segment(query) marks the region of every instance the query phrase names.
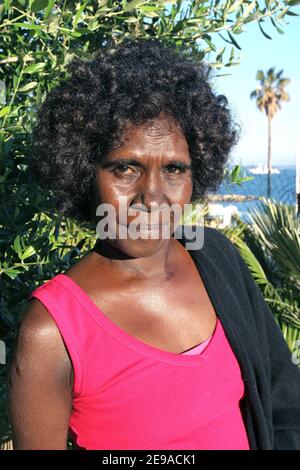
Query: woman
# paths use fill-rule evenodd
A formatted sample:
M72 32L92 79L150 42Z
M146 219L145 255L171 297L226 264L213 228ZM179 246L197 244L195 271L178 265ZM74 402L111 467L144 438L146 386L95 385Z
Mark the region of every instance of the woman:
M105 204L116 213L108 222L136 233L138 237L105 236L101 229L95 247L66 272L57 275L33 291L23 318L10 379L10 410L15 449L65 449L69 430L78 449L271 449L300 448L300 376L278 326L237 251L228 239L216 230L204 228L203 247L186 250L186 237L173 237L178 226L173 216L163 225L163 209L176 204L181 208L218 187L231 149L237 140L237 131L232 121L225 97L216 95L211 89L208 70L181 51L161 45L157 40L128 40L100 54L92 61L74 60L70 66L70 77L49 94L39 114L34 136L34 156L32 167L45 187L52 189L59 211L77 219L96 222L96 208ZM119 201L126 199L125 212L136 209L136 218L132 214L124 223ZM156 225L146 217L159 215ZM143 216L141 226L134 225L138 216ZM169 228L169 237L162 236L165 227Z

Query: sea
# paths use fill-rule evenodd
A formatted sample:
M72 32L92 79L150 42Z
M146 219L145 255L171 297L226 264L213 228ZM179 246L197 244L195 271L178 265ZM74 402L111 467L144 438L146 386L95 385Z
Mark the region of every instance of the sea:
M270 198L275 201L279 201L289 205L296 206L296 166L278 166L272 165L281 172L278 174L271 174L271 193ZM228 194L259 196L267 197L267 174L253 174L248 170L252 167L243 166L241 167L240 176L250 176L254 178L250 181L243 182L239 185L229 185L223 181L217 193L221 195ZM226 202L216 202L225 207L230 205L235 206L240 217L245 221L249 221L249 216L253 210L259 206L259 201L257 198L256 200L239 202L234 201Z

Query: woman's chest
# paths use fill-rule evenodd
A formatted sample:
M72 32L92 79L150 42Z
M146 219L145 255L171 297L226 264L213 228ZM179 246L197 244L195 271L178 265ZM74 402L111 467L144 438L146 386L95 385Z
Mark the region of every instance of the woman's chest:
M93 282L86 277L78 277L78 271L75 275L75 281L80 284L83 289L99 309L116 325L127 333L152 346L171 352L180 353L195 346L210 337L215 329L217 317L213 306L200 276L196 270L188 268L183 272L175 274L166 281L157 278L153 281L129 281L124 284L117 282L101 273L102 284ZM73 276L70 271L69 275Z

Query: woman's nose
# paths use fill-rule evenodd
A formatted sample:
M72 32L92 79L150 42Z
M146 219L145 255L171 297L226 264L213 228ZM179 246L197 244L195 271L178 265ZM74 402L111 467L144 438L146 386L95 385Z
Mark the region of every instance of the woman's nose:
M155 209L162 204L167 202L166 200L165 189L160 177L156 173L152 173L147 175L141 183L140 190L140 199L142 204L147 208L148 212Z

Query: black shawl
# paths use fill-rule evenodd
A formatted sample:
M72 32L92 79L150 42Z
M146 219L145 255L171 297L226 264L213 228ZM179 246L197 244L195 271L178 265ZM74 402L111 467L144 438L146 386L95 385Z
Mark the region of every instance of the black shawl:
M260 290L255 283L247 266L236 248L230 240L216 229L205 227L203 248L195 250L188 250L196 265L218 317L222 324L228 340L240 366L245 388L245 395L241 403L241 408L251 449L277 450L290 449L300 449L300 369L292 360L292 355L280 329ZM187 238L183 236L181 243L185 246Z

